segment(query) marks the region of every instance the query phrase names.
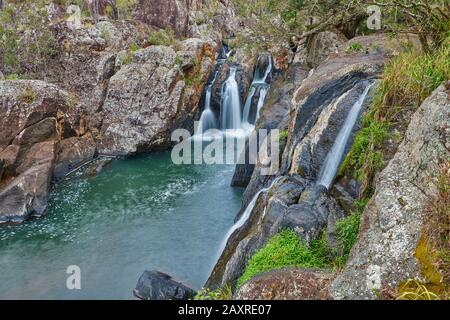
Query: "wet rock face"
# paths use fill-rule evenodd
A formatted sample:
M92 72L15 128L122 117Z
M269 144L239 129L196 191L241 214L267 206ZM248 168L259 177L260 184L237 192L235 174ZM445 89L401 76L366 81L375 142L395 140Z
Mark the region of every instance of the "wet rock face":
M234 296L235 300L309 300L318 299L325 300L329 299L328 288L333 275L320 271L299 269L289 268L290 269L276 270L259 275L242 285Z
M394 157L377 179L376 191L364 213L359 238L352 252L346 268L331 285L330 294L335 299L377 299L376 294L387 291L394 292L400 283L412 278L421 280L421 267L415 255L420 239L425 219L426 207L430 199L434 198L437 192L435 182L431 179L438 170L439 160L449 158L450 124L448 115L449 91L443 84L426 100L413 116L404 140Z
M9 222L20 222L31 216L41 216L46 213L48 192L59 143L66 136L78 136L85 132L82 119L83 115L78 113L77 105L71 105L71 100L68 94L54 86L41 81L0 81L0 99L3 103L0 113L0 157L4 179L3 188L0 192L0 223Z
M271 237L285 229L292 229L305 241L310 242L317 237L331 219L335 220L343 217L343 213L334 200L329 196L323 187L316 186L314 182L297 177L282 177L266 194L260 194L252 211L249 218L242 228L238 230L231 236L225 249L207 283L207 287L214 287L228 283L233 283L240 277L245 266L251 257L259 249L264 246Z
M260 117L256 125L257 129L267 129L269 132L273 129L279 129L281 132L287 128L289 119L289 113L291 106L291 101L296 85L299 85L308 75L309 69L299 64L294 64L286 72L283 76L273 79L263 107L260 113ZM236 170L232 182L232 186L247 187L244 196L244 205L246 205L256 193L262 185L265 185L268 177L261 177L259 174L259 168L257 168L257 172L254 174L255 165L251 165L248 161L245 165L241 164L236 166ZM246 150L248 150L248 142L246 142Z
M364 91L368 83L363 81L355 84L355 86L334 100L327 106L323 110L316 122L307 135L297 145L293 153L290 172L312 179L316 179L319 173L324 161L332 147L352 107L358 100ZM349 139L347 143L347 152L353 143L353 139ZM361 113L368 107L370 101L366 100ZM358 126L353 129L354 134L357 130Z
M213 87L212 95L211 100L211 109L218 115L220 114L221 100L223 87L230 74L230 67L237 67L236 76L236 80L239 86L240 97L242 106L244 105L248 92L252 80L251 73L248 69L241 65L229 63L228 62L220 66L215 83Z
M169 275L156 271L145 271L139 279L134 292L135 296L143 300L188 300L194 298L197 292L176 281Z
M57 181L62 178L68 173L73 170L90 160L93 159L96 153L96 144L93 138L91 132L81 137L74 137L63 140L61 142L59 145L55 166L53 170L53 179Z

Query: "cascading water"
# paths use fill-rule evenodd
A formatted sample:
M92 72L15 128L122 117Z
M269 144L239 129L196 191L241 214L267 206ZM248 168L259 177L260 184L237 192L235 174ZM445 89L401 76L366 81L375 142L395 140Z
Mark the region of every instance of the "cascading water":
M281 176L277 178L268 186L268 187L261 190L256 194L248 205L243 213L239 219L230 229L227 233L222 244L220 248L219 254L220 256L223 252L227 244L229 239L234 232L242 227L247 221L249 219L252 212L256 204L257 199L258 199L261 194L267 192L279 181L284 177Z
M211 102L213 90L214 86L216 82L217 76L222 65L225 63L229 56L230 52L227 46L223 45L220 51L219 55L217 59L217 64L212 79L207 86L206 90L205 97L204 109L201 115L196 133L196 135L201 135L210 129L217 129L217 124L216 117L214 113L211 108Z
M264 104L265 99L267 94L268 88L267 80L270 73L272 72L273 66L272 58L270 57L266 68L262 76L257 68L255 68L254 75L254 79L251 85L249 93L245 103L243 114L243 124L254 124L258 120L261 108ZM259 98L258 100L255 119L252 122L251 115L251 111L253 102L253 98L256 93L259 88L260 90ZM259 63L256 64L258 67ZM262 58L260 57L258 61Z
M222 130L231 129L239 129L241 125L241 104L240 97L239 88L238 84L236 80L236 75L237 67L231 67L229 76L223 86L222 91L222 96L220 118L220 124Z
M211 102L212 88L213 84L212 84L207 87L205 99L205 108L203 112L199 121L199 125L198 127L197 134L202 134L208 130L217 128L217 126L215 116L212 110L211 109Z
M351 109L335 141L322 166L317 184L325 187L328 189L330 187L337 172L344 155L345 149L354 127L359 117L362 106L373 83L368 83L364 91L359 98L354 104Z

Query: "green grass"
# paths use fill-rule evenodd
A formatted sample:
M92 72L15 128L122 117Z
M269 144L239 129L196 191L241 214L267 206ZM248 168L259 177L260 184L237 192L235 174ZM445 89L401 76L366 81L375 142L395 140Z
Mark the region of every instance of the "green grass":
M231 300L232 298L233 290L232 292L232 288L230 285L226 285L222 287L215 290L206 289L200 290L194 298L194 300Z
M305 243L291 230L284 230L269 240L267 244L254 255L250 260L242 275L239 279L237 284L240 286L247 281L256 275L264 272L285 267L323 268L329 268L330 264L327 258L329 251L326 246L324 237L321 237L310 246Z
M385 162L385 151L383 147L385 143L391 136L390 132L393 127L400 125L402 120L401 115L406 111L415 111L420 105L437 87L450 78L450 38L448 38L439 50L431 54L412 50L408 50L395 57L386 65L381 82L374 95L372 103L368 111L363 118L362 128L355 137L355 142L343 163L338 174L356 177L362 183L361 196L368 197L374 192L374 178L376 173L383 169ZM396 137L399 142L404 136Z
M257 252L249 261L242 275L237 282L238 287L257 275L272 270L289 267L308 268L334 270L343 268L348 259L350 252L357 240L362 213L367 203L367 200L355 202L356 209L354 213L345 218L338 221L336 225L336 233L339 246L338 250L333 249L328 246L327 234L324 230L317 239L312 241L311 245L306 244L295 232L289 229L285 230L271 238L266 245Z
M348 47L346 51L348 53L355 53L364 51L364 48L362 44L358 42L354 42L356 43L353 43L349 46Z
M155 45L170 46L176 43L176 39L173 30L169 29L159 29L161 30L152 33L149 38L149 44L151 45Z

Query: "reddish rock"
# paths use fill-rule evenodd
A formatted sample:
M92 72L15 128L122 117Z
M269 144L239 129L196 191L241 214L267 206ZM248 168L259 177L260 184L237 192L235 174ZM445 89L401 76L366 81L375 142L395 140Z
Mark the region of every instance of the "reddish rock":
M289 269L277 270L272 271L259 275L242 285L235 295L235 299L240 300L325 300L329 299L328 291L328 287L332 279L332 274L320 271L290 268Z

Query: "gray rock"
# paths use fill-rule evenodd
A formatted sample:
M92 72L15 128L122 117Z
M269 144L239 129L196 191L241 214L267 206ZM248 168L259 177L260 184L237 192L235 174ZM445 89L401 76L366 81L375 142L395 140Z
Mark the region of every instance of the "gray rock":
M0 193L0 224L8 222L19 223L30 217L40 217L44 215L47 210L48 192L50 184L51 167L51 163L46 163L34 166L23 173L12 182L4 189Z
M0 81L0 100L5 101L4 108L0 109L0 158L3 174L8 182L0 192L0 223L11 222L20 222L32 216L40 217L46 213L48 193L58 143L65 136L71 136L85 130L80 120L82 116L77 114L78 108L71 104L70 96L59 88L41 81Z
M299 236L309 243L316 238L327 225L328 220L332 217L336 219L343 217L343 213L333 198L329 197L324 187L316 186L313 182L297 177L283 177L265 194L260 194L252 211L249 218L243 227L230 236L226 247L205 286L214 288L227 283L234 283L241 275L248 261L256 251L266 244L271 237L287 228L293 229Z
M376 191L364 213L358 241L351 253L350 259L345 269L332 284L330 292L334 299L377 299L377 294L387 291L395 291L399 284L409 279L422 279L420 263L415 256L416 249L419 243L424 224L427 204L436 196L437 188L433 178L438 170L439 160L449 158L450 120L448 116L449 90L443 85L427 98L413 116L404 140L394 157L377 179Z
M190 53L192 60L195 56L204 58L198 64L182 74L177 63L177 53L171 47L153 46L134 52L132 63L123 67L110 79L107 93L102 112L102 127L99 136L98 153L114 155L126 155L155 148L170 147L171 143L170 139L172 131L180 128L191 129L193 122L198 110L198 105L204 84L213 66L213 61L205 56L205 50L209 50L204 41L197 40L189 42L196 45L196 51L183 51L183 53ZM200 81L194 84L189 84L186 78L194 77Z
M192 299L197 293L192 289L176 281L169 275L156 271L145 271L139 279L134 292L135 296L143 300L185 300Z

